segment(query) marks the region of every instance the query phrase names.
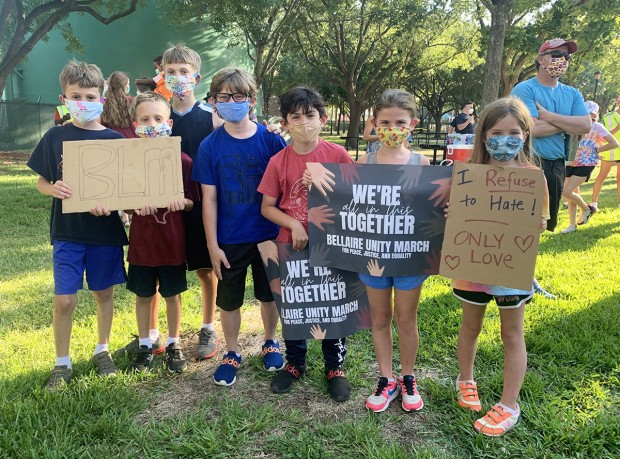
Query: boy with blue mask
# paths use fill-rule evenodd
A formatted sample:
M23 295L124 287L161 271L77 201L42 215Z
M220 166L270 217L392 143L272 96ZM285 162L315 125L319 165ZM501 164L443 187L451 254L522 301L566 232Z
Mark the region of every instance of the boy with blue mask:
M53 247L54 301L53 325L56 353L56 363L46 386L49 390L58 390L72 379L73 373L69 350L73 312L77 305L77 291L83 288L84 273L97 305L98 338L93 360L100 374L107 376L115 376L116 368L110 356L108 343L113 314L113 285L125 282L126 278L123 261L123 247L127 242L125 230L117 214L104 207L98 206L87 212L62 214L62 201L72 196L71 184L64 182L62 164L63 142L70 141L120 139L121 135L99 124L98 119L103 109L102 96L104 81L101 71L96 65L72 61L63 68L59 78L63 93L61 99L73 117L73 123L62 127L53 127L43 137L31 155L28 166L39 175L36 187L40 193L53 197L51 212L50 235Z
M264 368L275 372L283 367L284 363L275 334L278 321L278 315L264 267L257 246L260 242L275 238L279 228L261 215L261 196L257 189L270 158L287 145L280 136L270 134L264 126L250 121L249 114L256 101L257 88L252 74L237 68L229 67L219 71L212 79L210 91L216 102L216 114L224 120L223 127L215 131L201 143L195 162L192 178L201 183L203 195L203 211L205 231L213 269L219 280L216 302L220 310L220 318L228 351L213 376L215 384L229 386L236 382L236 375L242 360L238 343L241 318L240 309L243 304L247 270L251 264L256 298L261 302L261 313L265 330L265 340L262 351Z

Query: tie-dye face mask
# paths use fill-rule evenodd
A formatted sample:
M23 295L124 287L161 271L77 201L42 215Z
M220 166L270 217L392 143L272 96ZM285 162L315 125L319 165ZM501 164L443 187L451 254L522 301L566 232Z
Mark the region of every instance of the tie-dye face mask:
M65 104L73 119L82 124L86 124L99 118L103 110L103 103L100 101L76 101L68 99L65 99Z
M200 74L196 73L193 75L165 75L165 84L166 88L170 90L176 97L182 100L193 90L197 84L196 78Z
M169 136L171 135L171 128L168 123L163 123L155 125L137 125L135 129L135 133L141 138L153 138Z

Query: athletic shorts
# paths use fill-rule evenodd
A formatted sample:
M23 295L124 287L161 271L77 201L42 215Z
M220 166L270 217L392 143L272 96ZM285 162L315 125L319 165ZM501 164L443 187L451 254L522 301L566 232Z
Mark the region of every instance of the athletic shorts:
M579 177L586 177L586 183L590 179L592 172L595 168L595 166L566 166L566 177L576 176Z
M92 291L101 291L117 284L125 283L127 278L124 267L123 246L112 246L87 244L70 241L52 241L53 247L53 267L55 287L53 292L57 295L71 295L84 288L83 280L85 272L88 288Z
M212 269L212 265L209 252L207 247L206 238L201 212L195 210L185 214L185 228L186 236L185 240L186 246L187 270L192 271L199 269ZM200 207L200 201L195 204Z
M222 279L218 283L216 302L217 306L226 311L233 311L243 306L247 273L247 268L251 266L254 285L254 294L257 300L264 302L270 302L274 300L261 256L257 247L257 243L243 243L241 244L221 244L220 248L224 253L230 265L230 269L221 265Z
M453 294L459 299L468 303L482 306L486 306L494 298L499 309L514 309L518 308L523 304L529 303L531 301L533 294L523 295L505 295L500 296L493 295L483 292L462 290L458 289L453 289Z
M163 298L171 297L181 293L187 290L186 268L185 264L175 266L167 265L156 267L151 267L132 264L130 262L128 272L127 289L134 293L139 297L147 298L155 295L159 281L159 292Z
M367 286L372 288L381 290L393 287L399 290L412 290L422 285L425 280L430 276L428 275L408 276L386 277L381 277L360 273L358 275L360 280Z

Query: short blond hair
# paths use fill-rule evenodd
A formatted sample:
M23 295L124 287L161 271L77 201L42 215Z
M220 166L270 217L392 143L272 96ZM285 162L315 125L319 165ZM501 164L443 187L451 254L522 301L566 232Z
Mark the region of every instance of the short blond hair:
M101 96L103 93L105 80L101 70L97 65L72 60L64 66L59 76L59 82L64 94L68 85L77 83L80 88L98 88Z
M176 44L167 49L162 56L162 64L164 68L169 64L190 64L196 73L200 73L201 63L201 57L197 52L182 44Z
M395 107L409 112L412 118L416 118L417 114L415 99L412 94L406 91L398 89L388 89L383 92L375 105L373 112L373 117L376 119L381 110Z
M245 70L235 67L226 67L216 73L211 82L210 89L210 93L213 97L225 87L223 86L228 86L231 91L247 94L253 98L257 96L258 89L253 75Z
M138 95L135 97L131 106L131 115L135 121L137 118L137 108L140 104L148 102L157 102L162 104L169 108L170 106L168 102L161 94L150 91L148 91Z

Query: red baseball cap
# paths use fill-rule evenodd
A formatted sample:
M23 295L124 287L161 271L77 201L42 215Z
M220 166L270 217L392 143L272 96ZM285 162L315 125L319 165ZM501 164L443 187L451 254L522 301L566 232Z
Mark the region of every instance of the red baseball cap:
M555 39L548 40L541 46L538 53L539 55L543 54L546 50L557 48L564 45L568 47L568 51L571 55L577 51L577 44L573 41L567 41L563 39L559 38L553 38Z

